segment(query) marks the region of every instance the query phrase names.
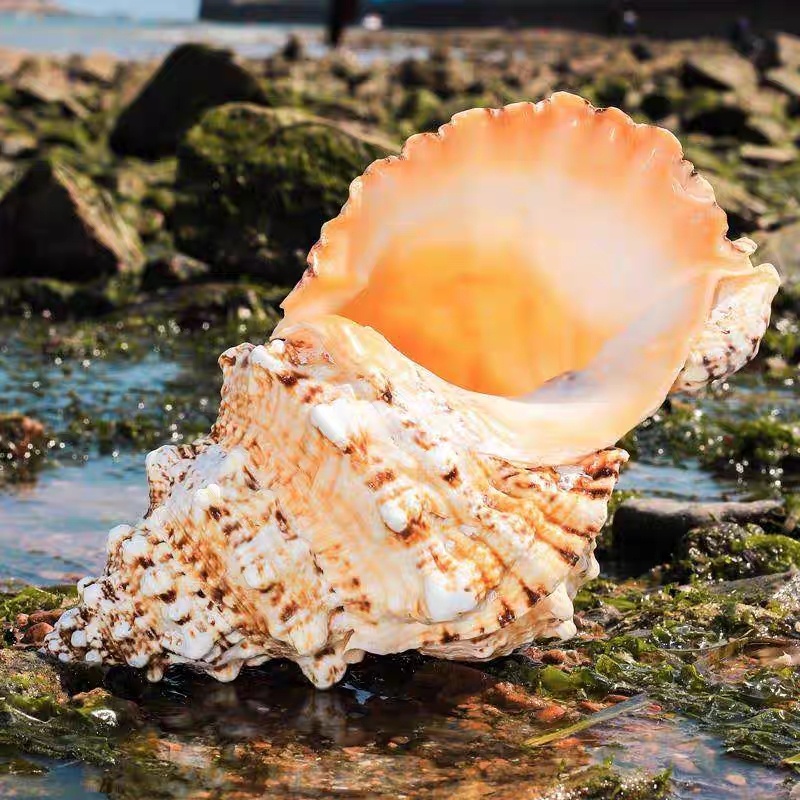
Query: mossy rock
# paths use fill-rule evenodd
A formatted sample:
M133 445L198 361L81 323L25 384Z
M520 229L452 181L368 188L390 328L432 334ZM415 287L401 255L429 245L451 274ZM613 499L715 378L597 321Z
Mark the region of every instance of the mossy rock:
M72 284L60 280L45 278L13 278L0 281L0 315L11 317L25 316L29 314L42 315L55 319L99 317L111 312L116 306L114 293L102 282L88 285Z
M77 282L91 281L99 277L139 269L143 260L140 242L136 234L122 219L110 199L86 176L80 174L54 159L43 159L34 163L20 180L9 190L0 203L0 277L45 277Z
M226 276L253 275L275 282L294 283L302 273L305 254L318 237L322 223L337 215L348 196L349 184L372 161L392 153L393 144L361 133L348 126L288 109L268 109L248 104L232 104L210 111L188 135L179 152L176 204L170 222L179 249L210 264L217 274Z
M31 478L44 459L46 451L46 435L45 428L39 421L19 413L0 414L0 478L25 479Z
M157 255L147 262L142 277L141 288L146 291L197 283L207 280L210 271L208 265L198 260L180 253L166 253Z
M153 158L174 154L183 134L210 108L234 101L267 102L266 94L256 77L229 52L200 44L192 43L178 46L165 60L159 69L139 94L120 116L111 134L110 145L117 154Z
M409 58L400 63L396 70L396 80L405 88L426 88L442 98L451 98L460 93L464 92L470 84L472 79L468 64L451 56L447 51L439 51L432 54L429 58L423 59Z
M409 90L406 94L398 110L398 118L402 120L408 120L413 132L434 130L448 121L444 103L434 92L429 89L423 87Z
M767 534L760 527L751 524L742 526L731 523L721 523L717 525L691 530L683 539L676 553L675 561L666 571L668 579L684 581L694 578L708 580L734 580L784 572L800 566L800 542L782 534Z
M269 331L277 322L279 318L277 307L287 293L287 289L244 283L231 283L209 282L161 289L151 298L125 311L127 317L136 316L145 319L173 319L182 328L194 330L236 322L257 322L264 331Z

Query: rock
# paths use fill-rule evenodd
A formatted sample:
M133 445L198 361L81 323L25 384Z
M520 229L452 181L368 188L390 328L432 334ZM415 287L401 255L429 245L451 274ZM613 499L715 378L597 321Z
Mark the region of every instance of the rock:
M783 147L752 144L745 144L740 149L740 155L743 160L754 164L767 166L788 164L794 162L798 156L797 150L793 147L788 145Z
M117 154L153 158L173 154L184 133L195 124L208 109L234 101L264 101L264 94L255 76L237 62L229 52L198 44L185 44L175 49L166 59L156 73L130 105L122 112L111 134L110 145Z
M55 629L52 625L46 622L39 622L29 626L25 632L22 639L23 643L35 645L37 646L41 644L46 636Z
M207 279L210 273L210 267L206 264L189 256L179 253L174 253L155 258L146 264L142 278L141 288L146 291L167 287L173 287L185 284L197 283Z
M744 57L731 53L720 53L718 54L698 54L690 56L685 61L682 74L683 83L688 88L699 86L720 90L733 90L743 92L752 91L758 84L758 74L753 64Z
M33 164L21 179L0 201L0 277L31 276L60 278L72 281L89 281L99 277L137 269L143 261L140 243L136 234L119 216L108 197L102 193L86 178L53 161L41 160Z
M778 120L774 118L751 112L747 121L747 128L751 131L751 135L748 141L758 144L772 144L776 145L788 142L790 138L790 133L786 126Z
M21 471L25 475L29 475L44 458L46 450L46 432L43 424L37 420L19 413L0 414L0 476L7 476L11 470L13 475L19 476Z
M734 138L740 141L758 144L770 144L770 139L766 137L760 125L751 125L751 115L733 99L723 99L719 102L693 111L688 111L683 118L683 126L686 131L692 133L699 132L715 137L727 137Z
M57 106L64 115L85 119L89 114L88 110L72 95L68 87L30 75L24 75L15 82L16 96L16 104L21 106L40 105L46 105Z
M119 60L113 56L103 52L95 52L88 54L77 54L70 57L67 63L68 72L71 78L98 84L106 88L111 87L117 79L120 65Z
M305 56L305 47L302 40L295 34L290 34L281 52L284 59L293 62L302 60Z
M431 90L423 88L409 90L399 107L397 114L398 118L409 120L414 132L433 130L447 121L447 115L442 100Z
M510 682L502 681L497 683L486 691L484 696L486 700L499 708L511 711L540 711L550 704L544 699L528 692L521 686Z
M780 67L767 72L765 76L765 81L768 85L777 89L788 95L792 103L791 110L796 113L800 107L800 72L790 68Z
M742 524L753 522L762 522L768 517L779 513L783 505L783 500L767 500L752 502L693 502L656 498L626 500L616 511L613 520L613 548L621 557L653 565L669 560L682 538L691 530L723 522Z
M277 308L287 291L240 283L228 283L210 282L196 285L180 286L163 293L134 307L130 312L146 318L165 318L174 319L180 327L191 330L197 330L210 325L247 321L257 322L266 330L270 330L279 319Z
M67 696L62 686L60 677L53 665L32 652L25 652L6 649L0 649L0 696L8 694L20 699L34 701L43 697L49 697L57 703L66 703Z
M106 314L114 309L115 304L102 285L76 285L53 279L41 278L19 278L15 279L0 280L0 316L18 317L31 313L53 319L96 317Z
M795 69L800 69L800 37L788 33L778 32L772 36L768 44L770 55L773 65L787 67Z
M750 232L759 227L760 219L769 212L769 206L762 200L749 193L743 185L711 173L706 173L705 177L709 180L714 189L717 202L727 213L729 226L729 235L738 235Z
M25 133L17 133L4 136L0 142L0 154L7 158L17 159L20 158L28 158L36 153L38 149L38 143L35 137Z
M122 727L126 729L139 727L142 721L139 707L133 702L113 695L104 688L97 687L88 691L75 694L71 697L69 703L71 707L79 709L90 717L113 727Z
M393 143L364 133L352 124L333 122L290 109L269 109L249 104L233 104L210 111L188 135L180 148L175 207L169 222L179 249L210 264L216 275L230 276L249 275L291 286L303 272L306 253L318 238L322 223L337 215L348 196L349 185L369 163L394 151Z
M443 51L433 54L430 58L424 59L408 58L397 67L397 80L405 88L427 88L441 98L450 98L465 91L470 81L466 64Z
M654 121L659 121L665 118L673 112L675 106L671 93L663 90L655 88L645 93L640 102L640 107L641 111Z
M665 568L664 575L665 580L684 582L696 577L705 580L732 580L781 573L800 566L800 542L782 534L767 534L757 525L741 525L725 522L692 530L685 534L676 549L672 563Z
M771 263L778 269L786 285L790 286L800 282L800 221L782 227L768 233L761 233L756 236L756 241L759 246L757 253L759 260Z

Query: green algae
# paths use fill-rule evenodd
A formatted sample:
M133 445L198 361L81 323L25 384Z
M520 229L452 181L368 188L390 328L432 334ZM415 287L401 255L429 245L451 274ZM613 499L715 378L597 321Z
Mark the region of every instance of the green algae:
M665 574L668 579L680 581L697 580L732 580L784 572L800 566L800 542L785 535L765 533L762 528L755 525L743 526L727 523L690 531L679 544L673 563L667 569Z
M390 154L390 147L379 139L358 133L339 124L291 109L268 109L245 104L233 104L210 111L188 134L179 152L176 204L170 220L178 245L191 255L211 263L219 274L249 274L291 283L301 276L303 257L318 236L322 223L335 216L347 198L350 182L373 160Z
M660 800L671 796L672 780L670 770L655 774L625 774L615 769L609 764L604 764L582 771L578 775L565 777L555 795L545 794L541 800L564 798L570 800Z
M13 623L17 616L21 614L30 614L36 611L57 609L68 606L77 596L75 588L70 586L48 588L27 587L16 593L0 594L0 625Z
M792 668L745 666L731 679L714 673L707 656L735 641L739 650L749 642L768 636L795 636L796 615L786 613L780 604L745 582L743 586L731 586L726 595L712 592L704 584L682 589L675 586L645 588L636 584L613 585L607 581L594 584L577 603L583 608L590 604L594 610L621 598L627 612L605 637L573 644L581 656L581 665L566 668L534 663L520 656L503 665L501 675L558 698L601 698L609 694L634 694L644 691L667 710L688 717L720 739L728 753L775 766L800 748L800 678Z

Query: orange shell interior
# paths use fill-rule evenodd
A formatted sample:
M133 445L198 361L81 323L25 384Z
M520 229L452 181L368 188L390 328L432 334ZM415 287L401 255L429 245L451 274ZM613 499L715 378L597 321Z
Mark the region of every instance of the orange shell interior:
M719 278L751 269L749 260L726 239L727 222L707 183L693 172L674 136L662 129L636 124L616 108L598 111L578 97L562 93L538 104L520 103L498 110L477 109L458 115L437 133L411 137L400 157L374 163L352 187L350 200L339 217L328 223L310 256L308 273L284 303L287 324L333 313L376 329L401 352L450 383L475 392L512 397L528 394L557 376L587 369L605 345L645 316L659 313L665 298L686 287L693 307L688 325L685 313L675 315L674 325L665 324L662 336L685 342L684 359L690 339L704 322ZM672 355L665 369L674 372L675 341L666 348Z

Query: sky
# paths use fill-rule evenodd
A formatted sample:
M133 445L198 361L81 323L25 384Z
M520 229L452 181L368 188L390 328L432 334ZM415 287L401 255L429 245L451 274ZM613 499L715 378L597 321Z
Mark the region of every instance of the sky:
M60 0L58 4L71 11L95 14L123 14L129 16L141 18L194 19L198 16L199 0Z

